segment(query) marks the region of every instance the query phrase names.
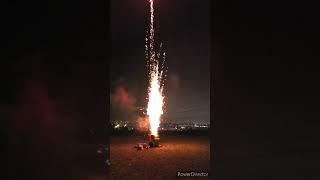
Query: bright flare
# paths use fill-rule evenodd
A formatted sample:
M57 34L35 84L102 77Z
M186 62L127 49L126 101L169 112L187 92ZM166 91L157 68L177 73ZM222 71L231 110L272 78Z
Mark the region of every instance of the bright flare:
M149 117L150 128L152 136L153 135L158 136L158 129L160 122L160 118L163 113L163 108L162 110L163 104L163 99L162 92L162 88L160 87L158 71L154 71L156 72L152 72L151 77L149 91L149 98L147 110L147 113Z
M164 99L163 94L163 85L164 81L163 77L163 73L165 57L165 53L163 53L163 61L162 66L160 71L159 67L160 51L156 56L156 52L154 48L154 15L153 0L149 0L150 4L150 23L149 38L146 38L146 57L148 61L147 64L149 75L148 99L147 113L148 117L150 126L151 135L158 136L158 130L160 123L160 119L163 112ZM160 45L160 50L161 52L162 45Z

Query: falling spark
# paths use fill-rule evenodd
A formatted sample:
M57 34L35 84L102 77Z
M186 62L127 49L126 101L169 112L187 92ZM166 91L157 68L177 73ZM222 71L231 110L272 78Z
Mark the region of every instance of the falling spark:
M147 64L149 77L148 98L147 113L150 125L151 135L158 136L158 130L160 122L161 116L163 113L164 99L163 92L164 78L163 80L164 73L166 73L164 65L165 57L165 53L162 54L162 59L163 59L161 67L159 67L159 59L161 59L162 42L157 54L154 45L155 40L154 17L154 0L149 0L150 4L150 21L149 38L146 38L146 46L145 44L146 52Z

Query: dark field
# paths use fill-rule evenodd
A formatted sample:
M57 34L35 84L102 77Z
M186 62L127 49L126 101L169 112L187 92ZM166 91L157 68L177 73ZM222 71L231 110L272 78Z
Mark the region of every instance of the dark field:
M134 146L138 143L148 142L149 141L148 137L141 136L123 137L112 137L110 146L111 150L110 154L111 160L110 178L113 179L175 179L176 177L177 171L185 171L208 172L210 161L210 146L209 137L203 136L170 136L161 136L161 148L155 148L145 149L138 151ZM202 179L209 179L208 177Z

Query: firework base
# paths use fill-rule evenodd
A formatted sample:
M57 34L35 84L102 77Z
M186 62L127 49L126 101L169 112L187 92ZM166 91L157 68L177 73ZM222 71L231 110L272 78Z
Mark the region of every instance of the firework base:
M152 148L156 147L160 147L160 138L153 135L151 135L150 139L151 141L149 143L149 147Z

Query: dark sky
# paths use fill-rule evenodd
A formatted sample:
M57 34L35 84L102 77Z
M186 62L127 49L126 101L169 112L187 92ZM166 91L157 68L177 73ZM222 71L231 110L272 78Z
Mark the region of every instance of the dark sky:
M6 50L2 55L1 67L3 92L1 95L10 94L4 98L11 103L17 103L22 84L26 82L40 81L43 85L45 90L53 98L64 96L71 97L70 93L76 96L84 97L83 101L90 100L90 98L85 100L85 97L92 97L93 91L100 91L101 95L105 92L108 78L106 53L107 49L105 26L105 2L90 3L83 1L76 3L72 1L64 2L52 2L54 1L42 2L32 1L27 3L23 1L16 1L14 2L9 2L6 8L8 12L8 18L4 23L4 39L6 43ZM66 104L70 101L74 101L70 99L65 100ZM78 89L78 91L71 93L72 90Z
M210 103L210 51L210 11L209 0L199 2L191 0L185 1L159 0L155 2L155 11L156 39L163 42L167 56L168 77L165 87L166 104L164 118L166 122L202 122L209 123L210 115L209 109ZM137 106L144 106L146 96L147 84L146 61L144 53L144 40L146 36L146 31L149 27L149 5L148 1L134 0L125 0L121 1L113 0L111 3L110 28L111 64L111 79L114 84L113 88L118 86L116 82L122 79L129 93L137 99Z
M315 62L319 62L319 26L316 22L319 17L319 12L311 1L262 1L246 0L242 1L224 0L214 1L212 19L213 24L212 53L215 70L213 95L214 133L215 137L212 146L215 150L216 158L214 164L217 179L236 179L240 177L247 179L263 179L273 177L280 179L291 179L297 177L302 179L311 178L317 178L319 155L313 150L319 148L319 93L319 69Z
M2 11L5 15L2 22L1 42L4 46L1 53L0 72L0 80L1 86L0 93L1 143L6 147L0 157L7 165L2 177L8 176L8 179L72 179L67 172L73 171L72 167L68 165L69 158L78 158L75 153L69 153L68 147L72 144L78 143L88 136L88 128L105 129L108 119L107 113L108 105L108 78L106 53L107 49L105 26L106 12L105 2L101 1L92 2L86 1L18 1L6 1ZM107 136L102 137L104 144L107 140Z

